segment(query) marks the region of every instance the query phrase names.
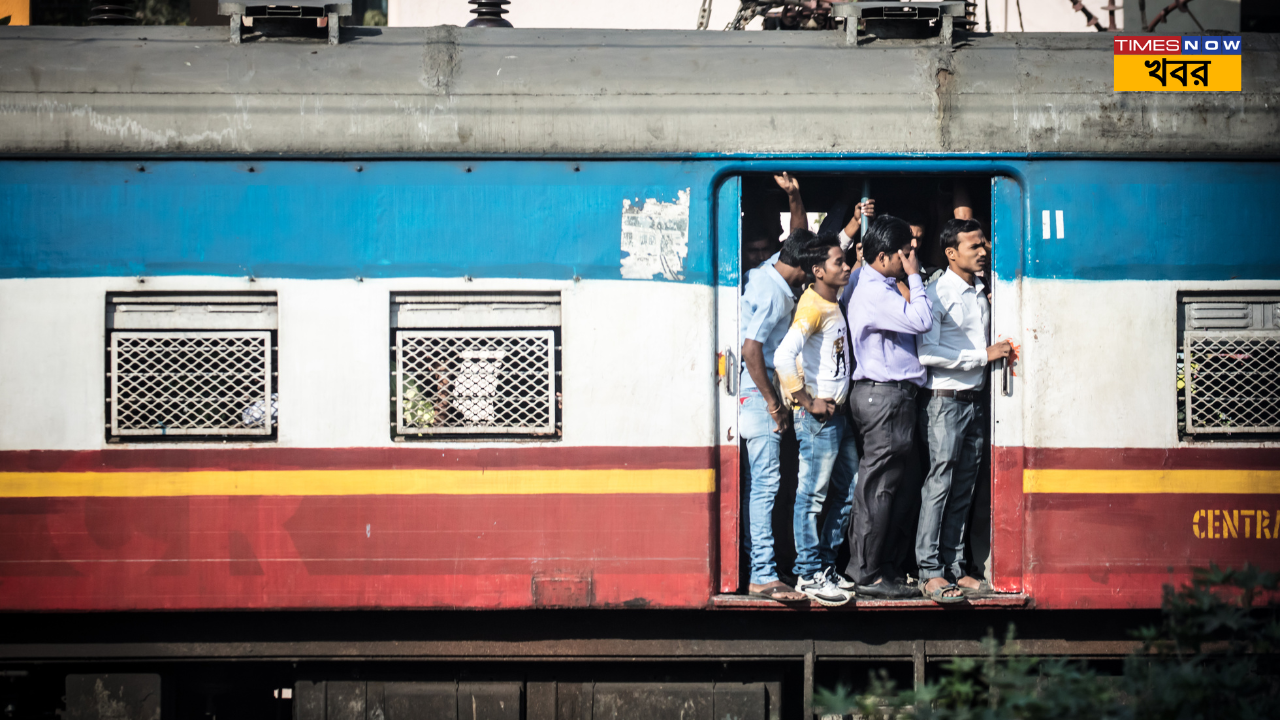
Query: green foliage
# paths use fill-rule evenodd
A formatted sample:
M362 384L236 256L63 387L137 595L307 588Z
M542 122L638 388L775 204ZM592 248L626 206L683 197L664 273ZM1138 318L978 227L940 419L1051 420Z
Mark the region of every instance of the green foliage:
M136 14L141 25L186 25L189 20L189 0L135 0Z
M1143 628L1134 634L1142 641L1141 649L1126 659L1122 677L1102 678L1084 663L1064 658L1042 659L1020 654L1011 626L1003 644L990 636L984 641L985 657L952 659L944 667L942 678L915 691L897 691L885 672L871 675L868 691L859 695L842 686L816 691L814 706L823 715L853 715L872 720L1151 720L1208 720L1280 718L1280 673L1276 672L1280 638L1276 598L1279 577L1247 565L1241 570L1214 567L1196 570L1191 584L1177 591L1166 585L1162 606L1163 620L1160 626Z
M1207 570L1197 569L1192 584L1177 591L1167 585L1164 590L1162 627L1139 630L1144 651L1127 659L1125 669L1126 692L1131 696L1131 716L1136 720L1163 720L1280 718L1280 684L1277 677L1276 655L1280 648L1280 632L1275 594L1280 578L1247 565L1242 569L1220 569L1214 564ZM1259 591L1267 593L1267 605L1256 608Z
M31 25L48 25L81 26L89 24L88 19L94 6L108 3L91 0L34 0L31 5ZM139 25L185 25L190 21L189 12L190 0L120 0L109 3L132 8Z

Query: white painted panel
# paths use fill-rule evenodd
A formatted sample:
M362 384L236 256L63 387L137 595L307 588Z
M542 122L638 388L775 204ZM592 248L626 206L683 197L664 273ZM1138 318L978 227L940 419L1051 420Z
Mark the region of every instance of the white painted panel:
M559 290L563 292L564 436L559 445L666 446L709 446L715 441L715 363L712 288L666 282L479 280L424 279L319 281L204 277L150 277L144 286L132 278L0 280L0 449L93 449L105 447L104 379L105 294L110 291L277 291L279 306L279 440L272 444L282 447L349 447L446 445L450 447L503 446L509 443L393 443L390 434L390 294L398 290ZM216 447L242 446L246 443L229 442Z
M674 446L710 446L714 441L713 392L716 378L712 288L702 286L660 282L582 281L563 294L564 427L566 443L577 445Z
M1004 395L1002 385L1002 370L994 368L990 376L992 404L991 418L992 424L992 444L1003 447L1018 447L1024 445L1023 420L1028 392L1021 381L1021 366L1013 369L1019 376L1010 375L1009 395ZM1016 345L1022 344L1022 293L1023 281L1019 279L1009 280L996 276L993 295L992 318L992 342L1009 339Z
M1160 281L1117 281L1095 282L1033 279L1023 281L1022 385L1025 389L1025 443L1032 447L1172 447L1180 445L1176 423L1177 292L1191 290L1275 289L1276 283L1250 282L1215 283Z
M719 344L717 351L726 353L726 377L716 386L716 393L719 418L718 427L718 444L738 448L738 391L741 385L741 346L738 341L740 336L739 326L740 292L737 287L717 287L717 321ZM729 394L727 388L736 391Z
M76 449L102 447L105 435L104 389L105 385L105 289L99 280L18 280L0 281L0 449ZM136 282L129 278L127 289L138 289Z
M390 444L390 310L390 289L381 283L335 280L331 281L282 281L278 292L279 320L279 445L287 447L369 447Z

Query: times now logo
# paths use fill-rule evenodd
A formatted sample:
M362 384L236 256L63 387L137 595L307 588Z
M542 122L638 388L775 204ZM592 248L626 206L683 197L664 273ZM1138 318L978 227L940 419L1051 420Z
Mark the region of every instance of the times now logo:
M1114 38L1113 55L1215 55L1224 54L1237 55L1241 54L1241 38L1237 36L1119 36Z

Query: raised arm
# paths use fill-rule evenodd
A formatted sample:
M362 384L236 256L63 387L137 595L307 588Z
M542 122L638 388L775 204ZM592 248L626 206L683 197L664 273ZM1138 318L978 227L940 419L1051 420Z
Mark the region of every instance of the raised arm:
M907 301L887 284L879 282L869 283L869 291L875 292L874 301L865 309L867 326L873 329L919 335L929 331L933 326L932 306L919 275L919 264L912 247L909 253L898 252L903 258L903 265L908 274L908 284L911 299Z
M956 180L953 185L953 215L955 219L973 219L974 215L972 206L972 202L966 184L960 180Z
M777 183L787 194L790 214L790 230L803 229L808 229L808 219L800 192L798 180L785 172L781 175L775 175L774 178Z
M864 216L869 220L875 216L875 199L869 199L865 202L860 202L855 205L854 213L848 224L842 229L838 236L842 250L847 251L850 247L855 245L855 238L860 237L861 222ZM861 264L860 254L856 261Z

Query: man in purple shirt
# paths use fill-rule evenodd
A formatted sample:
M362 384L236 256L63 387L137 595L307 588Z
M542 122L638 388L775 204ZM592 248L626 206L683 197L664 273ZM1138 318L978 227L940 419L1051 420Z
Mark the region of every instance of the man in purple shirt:
M917 390L926 383L927 373L917 357L916 337L930 330L933 322L931 305L919 274L920 268L912 242L912 231L905 221L889 215L876 217L862 242L864 264L849 303L848 318L856 364L849 401L851 415L864 440L849 536L850 560L845 573L855 581L858 595L876 598L913 597L918 593L896 582L883 557L894 494L906 475L913 451ZM906 278L910 292L909 302L899 293L896 282Z

